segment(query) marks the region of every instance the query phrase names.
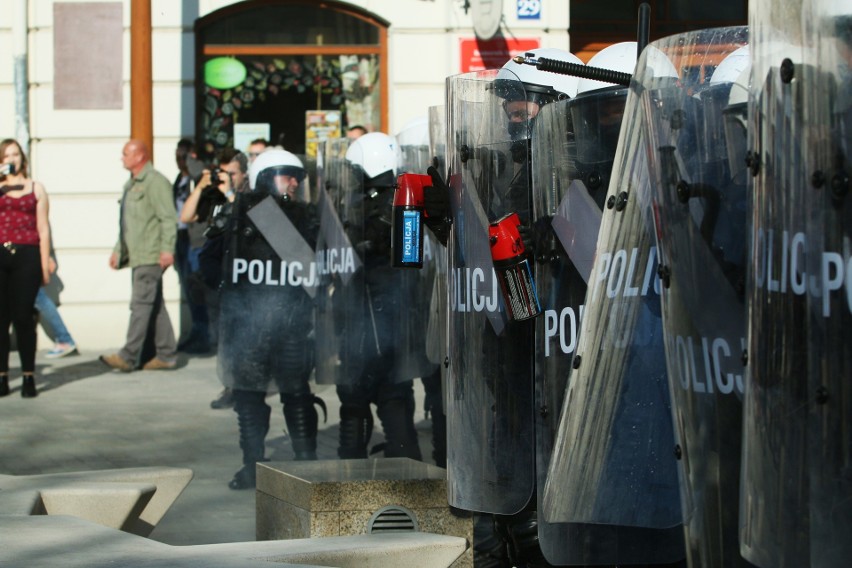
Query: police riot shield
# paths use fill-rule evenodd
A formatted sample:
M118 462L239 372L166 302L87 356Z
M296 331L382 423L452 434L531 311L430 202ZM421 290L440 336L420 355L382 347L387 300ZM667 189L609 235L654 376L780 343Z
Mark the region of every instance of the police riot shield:
M848 563L852 553L852 458L850 427L852 423L852 388L849 381L852 376L852 197L849 193L852 170L852 4L845 2L814 1L806 4L802 19L812 49L805 54L803 105L809 117L804 139L809 177L816 194L811 193L806 226L808 274L817 276L822 294L809 294L808 397L808 458L810 511L810 566L840 566Z
M447 135L450 196L453 223L449 244L449 360L446 415L449 435L447 453L449 504L464 510L514 515L529 502L534 490L532 341L534 324L530 320L509 323L501 299L489 245L489 224L513 212L527 225L530 217L528 123L513 123L512 134L503 104L506 100L525 100L524 87L514 74L503 70L472 73L447 78Z
M265 392L276 389L284 393L292 381L294 386L301 386L307 379L313 367L313 345L314 300L317 292L317 271L314 254L318 228L315 206L263 191L236 194L226 232L224 278L220 291L220 338L217 362L221 379L225 385L234 389Z
M850 449L849 436L850 372L849 325L850 207L848 201L850 144L849 79L850 25L852 10L847 3L816 0L802 3L758 1L749 6L754 66L749 105L749 146L754 187L753 219L749 287L749 380L746 394L741 538L744 556L761 566L795 565L836 566L847 564L850 552Z
M361 192L361 178L344 158L350 139L328 139L318 150L318 209L320 221L320 230L316 253L318 276L316 319L316 382L322 384L352 384L363 370L363 357L358 353L359 344L346 331L352 329L361 321L362 299L365 285L362 259L354 249L351 235L358 239L363 228L352 208L354 197Z
M438 366L431 376L424 377L423 382L425 393L424 407L432 416L433 457L437 466L446 467L446 422L447 368L444 363L448 356L447 331L447 289L448 259L447 248L428 230L427 236L431 245L432 260L430 265L434 267L434 277L429 306L429 318L427 326L426 353L429 360ZM441 176L446 178L446 114L444 106L429 107L429 165L434 166Z
M354 328L346 331L347 335L361 338L359 352L364 360L364 385L376 385L387 381L397 383L410 381L421 376L433 366L425 358L425 327L428 299L418 288L419 281L408 272L392 266L391 238L394 210L395 169L397 157L395 139L381 133L378 137L366 136L352 143L346 157L361 177L360 187L351 197L347 208L352 215L344 223L351 241L363 260L365 271L359 323L353 319ZM360 233L354 229L359 223L361 227Z
M382 381L402 382L418 377L428 365L425 356L423 329L427 305L425 299L419 309L420 327L412 326L408 311L414 292L402 271L390 267L390 230L392 214L393 187L370 187L364 170L346 157L351 146L347 140L326 141L323 163L325 193L320 200L321 234L317 253L322 279L322 295L319 303L317 347L320 351L318 367L319 381L352 385L358 383L366 388Z
M663 276L662 311L667 361L680 470L687 557L690 566L750 566L739 553L737 504L740 484L745 328L746 225L747 179L745 156L749 59L745 26L698 31L668 37L650 44L667 56L676 69L686 68L692 60L714 64L702 73L685 73L677 84L658 86L656 77L646 76L642 98L648 116L651 175L650 194L643 198L653 204L659 260Z
M579 336L544 488L543 517L549 523L576 523L608 526L607 539L588 544L598 561L616 564L673 562L683 558L683 540L673 433L660 314L660 279L657 274L657 253L652 241L652 221L647 206L638 198L649 182L644 132L645 122L637 90L641 82L634 80L627 100L594 259L589 278ZM647 73L650 67L647 48L637 63L637 73Z
M558 425L559 415L577 341L589 275L591 270L628 88L612 86L583 93L571 100L558 101L545 106L535 119L532 138L533 222L537 235L535 277L545 317L537 319L535 344L536 456L537 485L543 487ZM538 530L541 549L550 563L560 565L595 564L606 560L597 555L600 549L586 544L611 542L613 528L603 525L548 522L539 514ZM540 510L543 494L538 492Z
M758 0L750 4L750 40L753 64L748 107L748 154L751 188L750 254L746 296L748 305L747 380L744 406L740 543L743 556L758 566L808 565L809 535L807 453L809 404L807 382L809 340L807 304L809 293L819 294L814 274L807 273L807 204L813 197L804 133L807 129L803 102L805 91L817 86L802 82L803 50L800 32L800 2L773 2Z
M443 358L435 359L428 357L427 350L431 340L429 336L430 309L434 288L436 284L437 264L436 252L438 247L442 247L424 224L424 232L422 256L423 266L419 270L399 269L397 275L407 301L401 302L399 318L400 329L398 338L401 345L409 347L398 350L397 361L398 376L411 378L428 376L436 371ZM397 174L412 173L425 175L430 164L429 137L429 125L426 116L409 122L396 136L399 160L397 167Z
M443 363L447 356L447 249L439 243L430 230L427 234L430 240L432 258L432 265L435 269L434 276L434 283L430 298L426 348L428 360L439 365L441 369L445 369ZM429 165L433 165L442 176L446 176L446 114L444 106L434 106L429 108ZM446 388L442 392L446 393Z

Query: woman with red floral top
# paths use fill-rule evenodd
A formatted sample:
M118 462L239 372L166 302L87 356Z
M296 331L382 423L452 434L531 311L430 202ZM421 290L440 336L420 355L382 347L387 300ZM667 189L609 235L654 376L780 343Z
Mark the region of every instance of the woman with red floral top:
M35 397L37 393L34 377L36 344L36 321L34 315L34 302L40 286L49 282L49 252L50 240L48 218L48 197L42 184L28 177L27 160L20 145L14 139L5 139L0 144L0 174L0 397L9 394L8 365L10 345L9 325L14 325L23 376L21 395L25 398Z

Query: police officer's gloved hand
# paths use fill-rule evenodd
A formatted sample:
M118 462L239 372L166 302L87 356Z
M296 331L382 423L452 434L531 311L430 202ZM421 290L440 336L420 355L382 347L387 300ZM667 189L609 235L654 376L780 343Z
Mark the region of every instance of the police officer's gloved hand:
M450 191L440 174L434 166L430 166L427 171L432 180L432 186L424 188L424 206L426 214L424 221L427 226L435 235L442 244L446 246L449 234L450 202Z
M530 257L542 260L549 255L553 246L552 237L554 236L551 225L552 221L552 216L547 215L540 218L533 222L532 225L520 225L518 229L526 250Z
M534 257L537 247L534 230L530 225L519 225L518 230L525 249L527 253L530 257Z

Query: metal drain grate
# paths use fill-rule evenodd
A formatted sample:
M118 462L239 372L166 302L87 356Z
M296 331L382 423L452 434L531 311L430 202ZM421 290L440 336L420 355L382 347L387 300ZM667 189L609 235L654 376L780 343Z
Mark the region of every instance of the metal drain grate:
M414 514L409 510L403 507L394 505L385 507L375 512L372 516L368 524L367 530L368 534L387 532L416 532L420 530Z

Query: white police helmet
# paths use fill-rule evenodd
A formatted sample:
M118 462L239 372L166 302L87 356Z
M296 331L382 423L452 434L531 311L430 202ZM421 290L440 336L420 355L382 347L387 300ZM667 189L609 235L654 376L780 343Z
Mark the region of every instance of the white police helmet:
M653 45L647 45L640 56L640 59L644 59L644 76L640 78L641 82L646 83L653 80L668 82L667 80L677 80L679 76L678 72L671 60L663 51Z
M429 127L428 118L424 115L412 119L405 124L395 137L399 146L428 146L429 142Z
M398 174L406 171L424 173L428 167L430 135L428 118L424 115L411 120L394 136L397 142L398 162Z
M620 42L606 47L592 57L586 65L590 66L633 75L638 57L636 42ZM603 88L613 87L615 84L582 77L579 81L577 92L579 94Z
M346 160L363 171L368 178L374 179L390 171L391 177L395 175L397 163L397 142L392 136L379 132L374 132L363 135L351 143L345 155Z
M251 163L249 170L249 178L251 190L262 190L271 191L275 190L273 179L277 175L285 175L293 177L301 184L305 178L306 172L304 165L294 154L279 148L272 148L264 151Z
M719 64L713 72L710 78L710 84L729 83L734 83L738 80L744 69L748 68L750 64L750 49L748 45L744 45L727 55Z

